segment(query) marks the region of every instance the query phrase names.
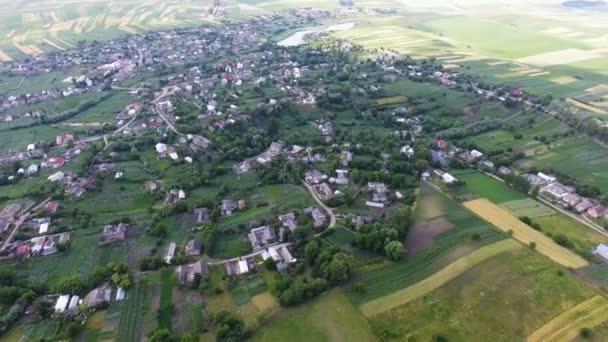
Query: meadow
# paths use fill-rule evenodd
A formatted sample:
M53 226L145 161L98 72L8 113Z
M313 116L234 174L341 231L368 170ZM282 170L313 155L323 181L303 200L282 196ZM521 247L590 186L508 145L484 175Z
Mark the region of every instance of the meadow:
M309 302L296 307L287 309L264 324L253 334L252 341L268 341L272 340L281 341L363 341L375 341L376 337L372 333L368 322L339 289L334 289Z
M495 203L500 203L510 201L525 199L525 195L513 189L504 183L487 175L476 171L461 173L453 173L457 178L465 183L466 190L479 196L490 200Z
M551 262L527 248L519 248L490 258L471 268L456 278L427 294L409 303L378 315L371 319L372 328L376 334L390 340L428 340L441 336L450 341L467 341L474 335L475 339L502 341L523 340L549 321L571 308L595 296L595 291L563 268Z

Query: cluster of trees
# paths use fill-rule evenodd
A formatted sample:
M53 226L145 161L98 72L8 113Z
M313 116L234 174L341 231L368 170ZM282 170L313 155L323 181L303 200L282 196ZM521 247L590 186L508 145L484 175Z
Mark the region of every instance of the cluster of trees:
M441 139L457 139L464 138L468 136L476 135L481 133L497 129L501 127L502 121L495 119L490 119L486 118L486 119L465 125L457 127L450 128L440 132L436 133L436 138Z
M306 265L310 267L312 278L307 278L303 276L293 275L285 275L281 276L274 291L281 305L288 306L295 305L317 296L331 287L339 284L347 280L350 276L353 270L353 257L341 251L336 247L323 247L319 239L315 238L306 243L302 249L304 258ZM301 267L301 271L305 270Z
M6 332L22 315L30 304L34 304L32 307L35 314L42 316L47 316L50 311L48 310L49 304L37 298L46 293L48 289L43 285L34 285L17 276L16 272L11 269L4 268L0 270L0 305L4 308L0 317L0 334Z
M375 223L361 226L358 231L356 239L354 241L355 246L378 253L385 253L388 258L395 261L399 260L405 253L405 249L401 240L400 234L398 229L390 225L377 222Z

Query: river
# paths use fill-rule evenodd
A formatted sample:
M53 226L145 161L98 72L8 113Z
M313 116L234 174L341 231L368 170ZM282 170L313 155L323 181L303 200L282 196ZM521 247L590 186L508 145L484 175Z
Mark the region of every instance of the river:
M332 25L327 27L323 29L311 29L298 31L294 33L288 37L282 40L277 43L278 45L288 47L301 45L305 43L305 36L312 33L317 33L337 31L347 30L352 28L356 25L353 21L348 23L344 23Z

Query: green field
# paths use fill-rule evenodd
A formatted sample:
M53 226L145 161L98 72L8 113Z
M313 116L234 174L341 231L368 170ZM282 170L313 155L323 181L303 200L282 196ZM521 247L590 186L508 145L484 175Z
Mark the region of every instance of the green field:
M473 336L480 340L495 340L502 341L523 340L534 331L559 314L594 295L595 291L563 268L552 263L529 249L524 248L516 251L507 252L494 257L470 269L457 278L419 299L379 315L372 319L371 323L376 335L396 340L406 340L410 338L424 341L429 340L434 336L443 336L451 341L467 341Z
M545 234L552 234L550 235L562 234L568 237L575 245L575 249L581 253L587 253L599 244L608 242L608 238L598 233L592 229L573 219L562 214L557 214L553 215L534 218L532 223L538 223Z
M546 216L551 215L556 213L554 210L543 204L530 198L525 198L525 199L509 201L500 203L502 207L508 210L518 217L525 217L534 218Z
M481 197L486 198L493 202L498 203L516 200L520 200L525 198L525 196L502 182L495 179L485 174L478 172L468 172L466 173L460 173L454 174L458 179L466 183L465 187L469 191Z
M322 295L318 298L294 308L287 309L260 327L253 335L252 341L361 341L376 341L370 329L369 324L357 309L350 303L348 299L340 290L336 289Z
M381 297L412 285L436 272L461 257L480 247L504 239L504 235L467 211L456 202L435 190L431 186L422 184L422 197L416 211L417 223L424 222L435 222L439 219L443 219L453 224L452 228L433 237L431 245L413 255L408 254L403 261L370 266L359 271L352 281L347 293L356 304L362 304ZM419 236L425 236L425 231L417 231L415 224L410 230L406 245L410 243L409 239L420 240ZM365 288L365 292L354 291L354 284L360 284ZM472 239L473 234L479 234L479 240Z

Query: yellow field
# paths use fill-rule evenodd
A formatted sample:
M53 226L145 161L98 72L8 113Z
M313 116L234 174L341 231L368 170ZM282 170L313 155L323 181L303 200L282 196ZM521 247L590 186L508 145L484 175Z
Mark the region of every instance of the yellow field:
M576 78L569 76L560 76L562 77L558 77L550 79L551 82L556 83L562 85L570 84L571 83L578 81Z
M608 113L604 110L577 100L572 98L568 98L567 97L566 102L571 104L577 107L599 114L605 114Z
M462 274L467 270L487 259L504 252L521 248L521 245L510 239L506 239L490 245L485 246L470 253L453 262L444 268L425 279L409 287L392 293L388 295L363 304L360 308L363 314L367 317L371 317L399 306L404 305L436 289Z
M533 229L519 220L519 219L506 210L485 199L478 199L463 203L467 208L498 228L506 232L513 231L512 237L527 245L531 242L536 242L536 251L548 257L554 261L564 266L569 267L576 268L588 266L588 262L579 256L554 242L553 240L542 233Z
M527 342L536 342L571 341L580 333L580 329L584 327L589 328L595 327L608 320L608 300L604 297L598 295L575 306L556 317L547 323L527 338Z
M376 102L381 105L391 104L404 102L405 100L406 102L407 98L408 97L400 95L398 96L389 97L377 99Z

